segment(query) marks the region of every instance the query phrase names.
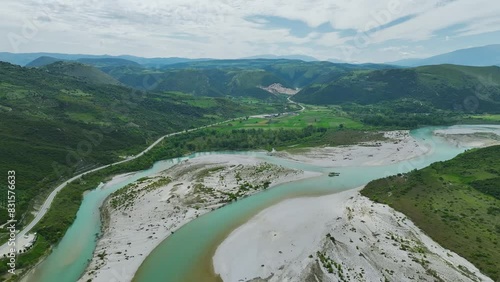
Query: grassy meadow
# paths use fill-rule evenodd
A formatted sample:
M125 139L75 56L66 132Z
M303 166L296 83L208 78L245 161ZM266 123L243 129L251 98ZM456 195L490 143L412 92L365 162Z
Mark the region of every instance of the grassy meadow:
M219 128L227 130L238 129L277 129L281 128L286 129L301 129L310 126L325 128L337 128L341 127L356 130L364 130L372 128L362 124L362 123L351 118L345 113L341 111L339 107L333 107L311 106L308 105L304 111L300 112L280 114L279 116L273 116L261 118L256 118L240 119L225 125L219 126Z

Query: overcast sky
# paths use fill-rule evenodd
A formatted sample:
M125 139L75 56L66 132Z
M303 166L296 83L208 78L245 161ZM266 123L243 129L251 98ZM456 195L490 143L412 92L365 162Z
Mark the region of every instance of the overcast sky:
M321 59L333 58L351 62L384 62L415 57L424 57L469 47L500 43L500 1L495 0L253 0L87 0L2 0L0 11L0 51L11 52L49 52L120 55L127 54L147 57L234 58L265 54L285 55L294 54L308 55Z

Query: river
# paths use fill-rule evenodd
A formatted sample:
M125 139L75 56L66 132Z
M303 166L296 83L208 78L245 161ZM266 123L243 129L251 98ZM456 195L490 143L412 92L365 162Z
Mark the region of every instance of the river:
M298 181L281 185L228 205L191 221L161 243L144 261L133 280L139 282L170 281L174 282L187 281L220 281L213 274L211 259L216 248L229 233L254 215L266 208L283 200L292 197L325 195L361 186L374 179L425 167L434 162L449 159L464 151L465 148L454 146L431 133L438 127L425 127L411 132L413 137L431 148L431 152L421 157L391 165L364 167L351 167L335 168L335 171L340 172L340 176L332 178L325 175L320 177ZM51 281L69 282L76 281L83 273L92 255L101 226L99 208L108 195L140 178L155 174L170 167L183 160L209 154L215 155L228 152L194 154L190 156L157 162L152 168L127 175L111 185L100 187L87 193L77 214L77 218L53 252L26 277L22 281L53 282ZM294 162L269 156L262 152L238 152L237 154L249 155L261 158L269 162L292 168L323 172L329 171L330 169ZM122 281L119 269L115 281Z

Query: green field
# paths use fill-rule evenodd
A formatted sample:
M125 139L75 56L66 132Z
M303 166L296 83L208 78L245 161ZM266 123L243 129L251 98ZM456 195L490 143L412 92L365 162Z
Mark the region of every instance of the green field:
M475 119L487 121L500 122L500 115L472 115L474 116L470 116L470 118Z
M262 118L255 118L243 119L227 124L220 126L219 128L231 130L234 129L277 129L281 128L288 129L301 129L310 126L326 128L337 128L341 127L351 129L369 129L365 125L350 118L337 107L318 107L308 106L304 111L300 112L281 114L278 116L274 116Z

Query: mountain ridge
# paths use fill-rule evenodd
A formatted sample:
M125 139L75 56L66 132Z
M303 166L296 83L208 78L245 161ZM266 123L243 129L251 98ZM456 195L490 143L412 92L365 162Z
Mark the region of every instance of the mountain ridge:
M99 84L122 85L118 80L107 74L95 67L77 62L67 61L55 61L57 62L46 65L40 67L40 69L56 75L61 75L68 76L90 83L95 84Z
M427 58L413 58L401 60L393 62L388 62L388 64L392 64L411 67L430 65L450 64L470 66L488 66L497 65L500 60L500 44L493 44L491 45L481 46L463 49L461 49Z
M293 97L298 102L317 104L331 104L354 103L366 105L399 100L405 98L410 98L430 104L437 108L445 110L457 110L469 112L500 112L500 67L495 66L487 67L474 67L450 65L439 65L435 66L425 66L413 68L378 70L353 72L326 83L308 85Z

